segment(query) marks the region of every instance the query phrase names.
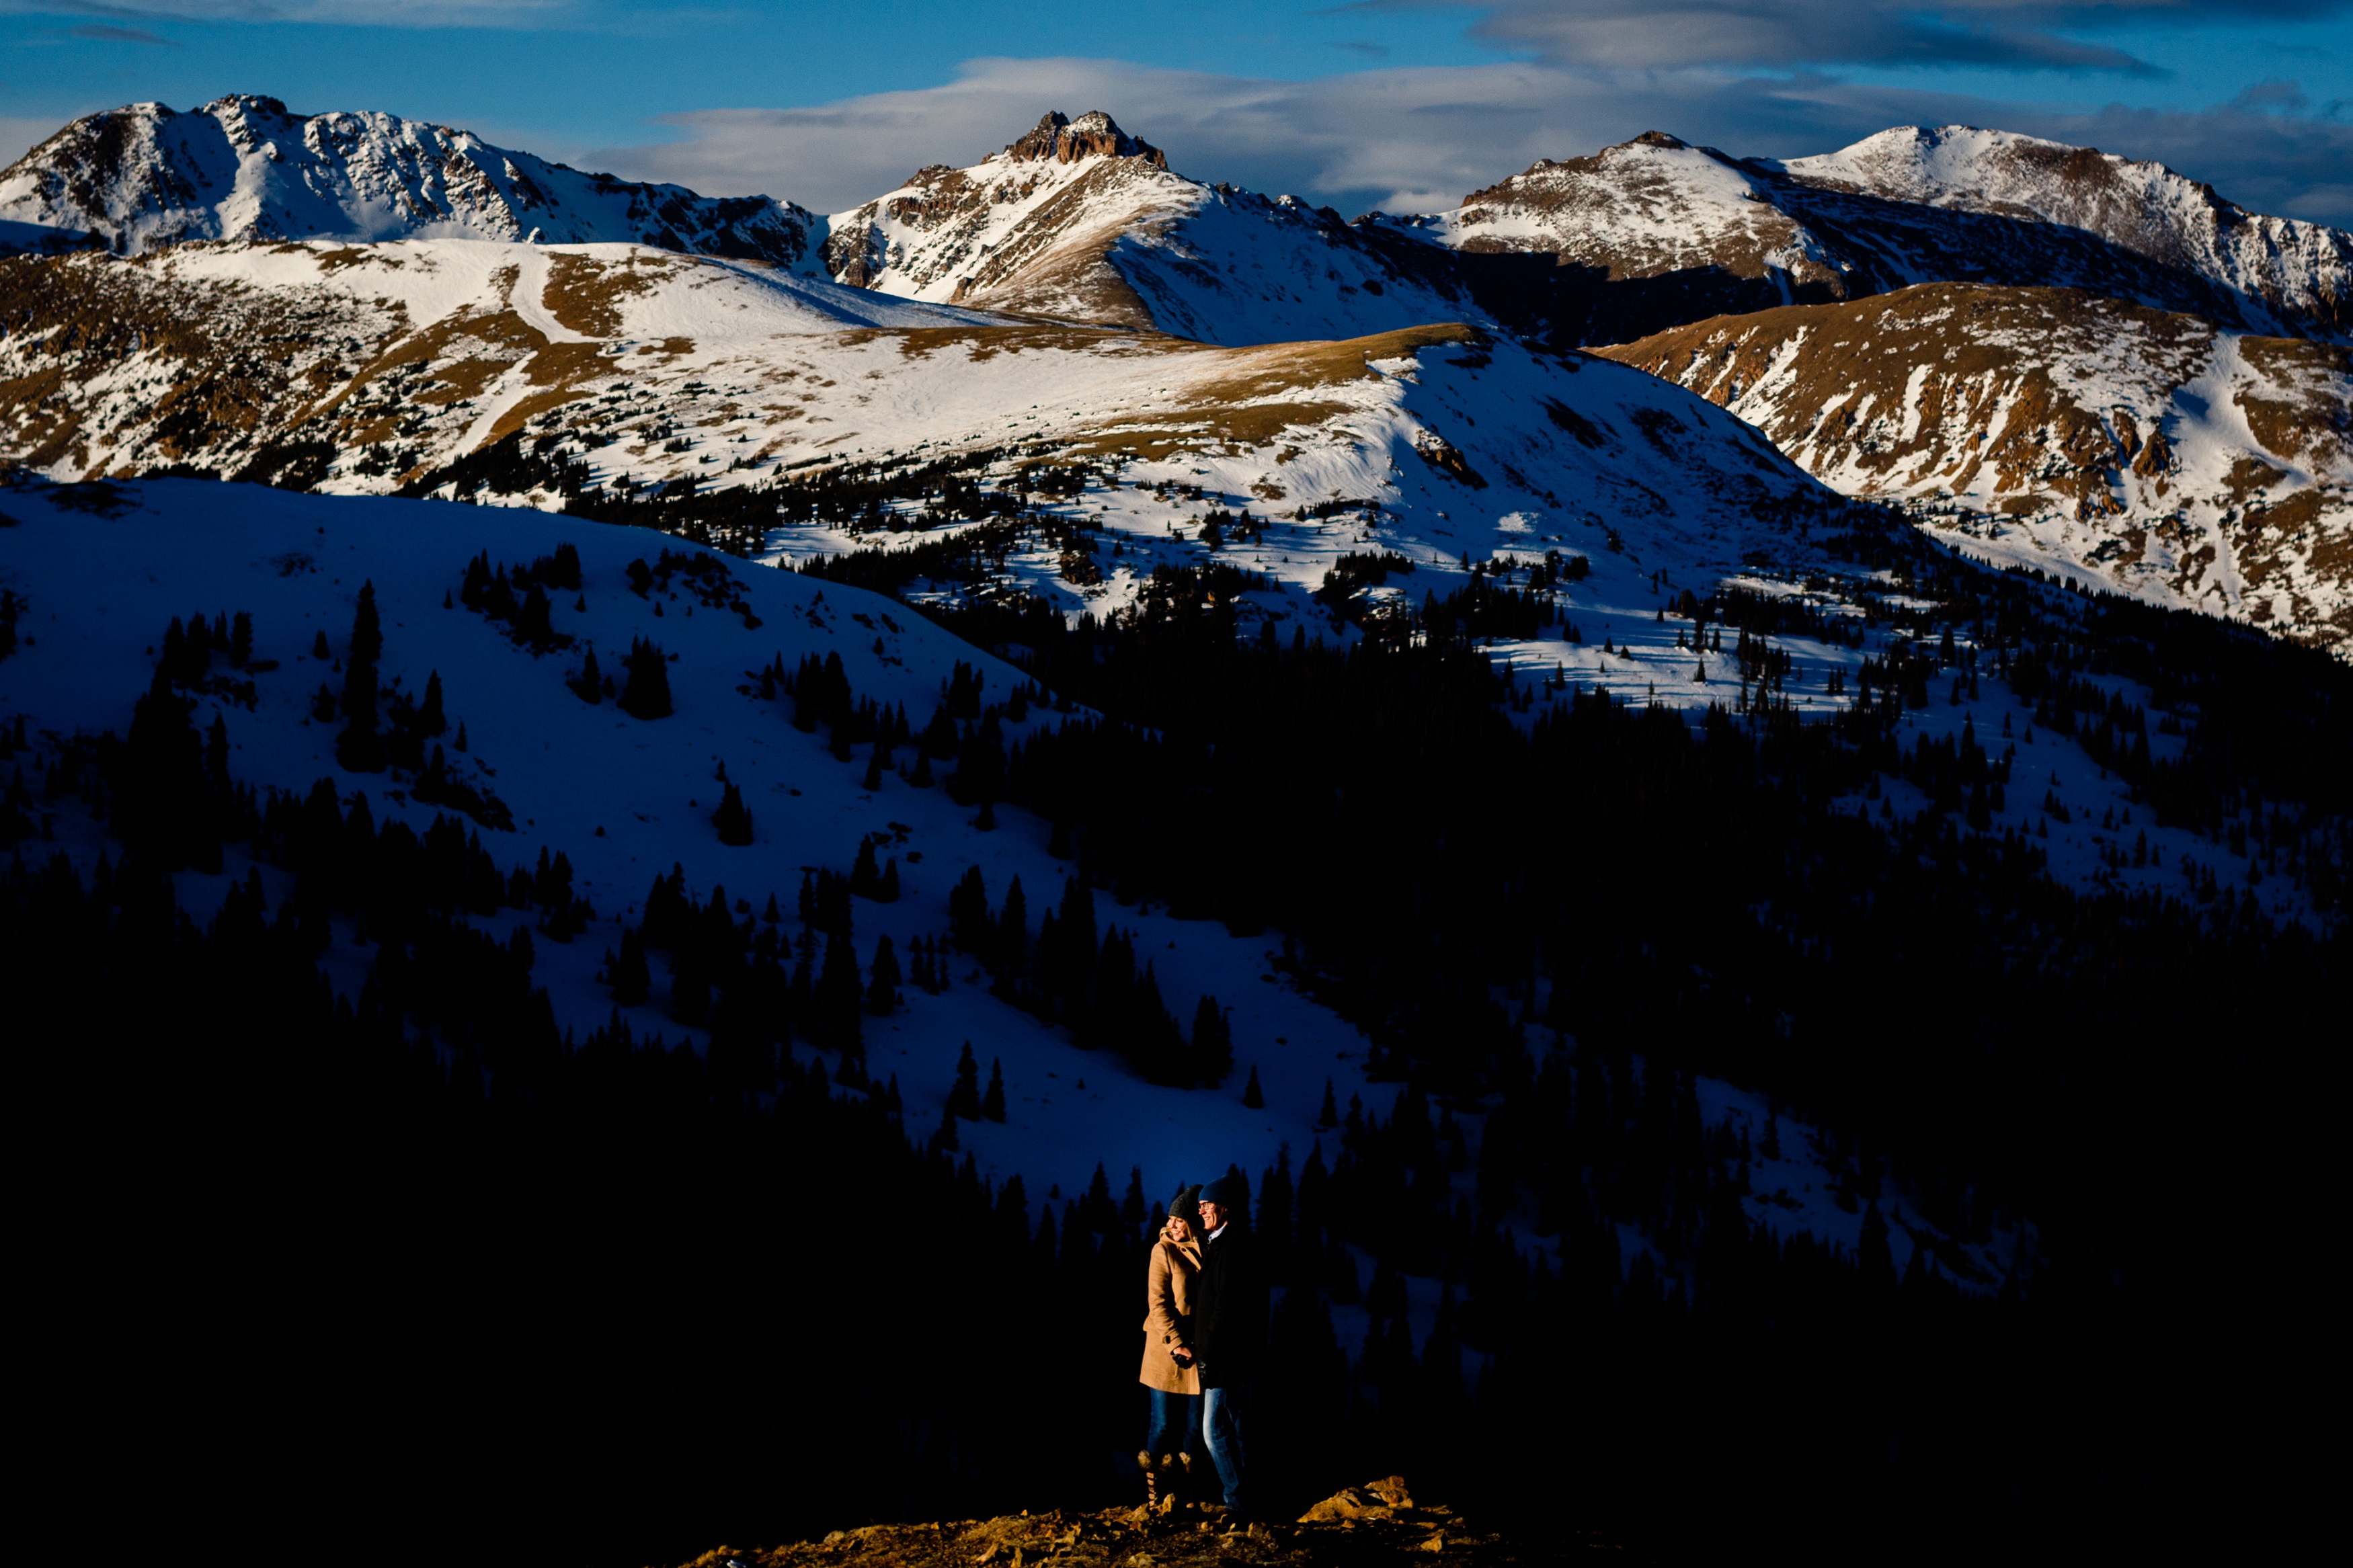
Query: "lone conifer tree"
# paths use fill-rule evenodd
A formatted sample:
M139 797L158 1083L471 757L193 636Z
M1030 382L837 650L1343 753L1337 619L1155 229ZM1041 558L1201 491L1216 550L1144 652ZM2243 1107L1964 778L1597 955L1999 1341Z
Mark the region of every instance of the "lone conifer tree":
M386 764L385 748L377 729L377 663L382 652L382 633L371 580L364 584L359 593L340 707L348 722L337 746L338 760L345 768L356 772L381 772Z
M899 1002L899 987L902 977L891 938L884 935L879 938L871 969L871 978L868 994L869 1008L876 1016L887 1016Z
M981 1101L982 1115L987 1120L1000 1124L1007 1120L1006 1098L1000 1058L992 1058L990 1079Z
M738 786L731 782L725 787L722 803L712 817L721 842L731 847L746 847L754 842L753 816L744 804Z
M978 1080L976 1060L968 1039L963 1046L957 1068L955 1086L950 1094L947 1108L949 1116L978 1121L983 1113Z
M619 706L633 716L649 721L669 716L674 711L667 672L667 660L659 647L641 637L633 639L631 651L624 662L628 680L619 700Z

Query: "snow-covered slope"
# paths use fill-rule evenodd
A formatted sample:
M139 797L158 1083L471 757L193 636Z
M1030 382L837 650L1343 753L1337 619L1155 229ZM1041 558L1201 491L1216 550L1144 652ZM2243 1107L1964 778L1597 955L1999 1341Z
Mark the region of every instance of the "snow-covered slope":
M411 771L353 773L336 763L337 724L312 719L314 693L343 678L311 655L316 636L344 655L360 584L372 583L385 631L380 679L415 699L438 672L446 696L448 771L510 808L512 831L470 822L503 871L562 850L597 919L569 942L537 934L533 980L549 987L559 1024L584 1036L608 1019L615 1001L596 973L656 879L678 865L701 902L719 886L755 915L774 894L791 934L805 866L849 874L865 840L897 865L898 900L852 900L860 963L888 935L904 969L913 942L945 936L949 889L976 865L996 900L1018 876L1033 910L1059 898L1074 866L1048 853L1048 825L1011 809L987 833L939 787L915 788L892 771L866 788L867 746L845 763L792 723L792 699L760 695L757 670L838 654L855 693L929 719L957 661L976 666L990 703L1010 697L1021 676L888 599L717 556L718 577L668 576L640 597L625 568L677 542L652 532L512 509L302 495L258 488L168 479L116 490L0 489L8 519L0 582L28 603L26 644L0 664L0 724L23 721L40 754L77 733L125 732L168 622L194 612L252 615L255 668L230 670L194 718L226 721L237 780L300 793L330 777L344 799L364 792L374 819L425 826L455 808L421 804ZM1255 1174L1285 1142L1303 1158L1326 1078L1387 1105L1358 1071L1359 1035L1287 984L1261 984L1272 942L1110 900L1101 918L1135 932L1168 1005L1189 1020L1203 992L1231 1005L1238 1073L1258 1069L1268 1108L1243 1107L1240 1077L1220 1091L1162 1089L992 994L965 959L939 994L905 984L902 1006L863 1026L871 1072L900 1080L913 1133L936 1128L963 1043L1006 1069L1008 1121L966 1123L963 1142L997 1180L1020 1170L1041 1199L1052 1184L1074 1194L1103 1160L1118 1178L1141 1163L1158 1197L1180 1177L1239 1161ZM554 596L553 626L575 646L536 655L484 616L447 605L476 552L521 565L567 542L579 552L583 589ZM610 672L640 636L667 651L674 714L650 722L583 700L564 684L592 648ZM102 847L103 826L71 799L40 804L58 844L87 862ZM638 1034L702 1044L703 1032L670 1017L659 961L653 999L626 1013ZM205 919L248 864L233 852L222 875L179 874L182 903ZM340 922L327 971L353 993L374 955L368 941ZM753 814L754 843L730 847L712 826L725 773ZM1008 743L1058 719L1035 706L1004 725ZM263 866L271 909L290 894L292 877ZM510 910L480 922L502 937L531 917ZM100 570L93 552L139 570Z
M1610 282L1684 274L1717 275L1716 287L1729 279L1759 285L1758 303L1784 303L1810 293L1843 293L1842 269L1818 237L1773 204L1770 180L1720 153L1653 132L1591 155L1558 162L1548 160L1467 197L1458 209L1428 216L1373 216L1372 224L1472 255L1544 254Z
M2050 567L2140 595L2236 616L2301 639L2353 652L2353 356L2343 346L2225 331L2202 320L2065 290L1929 285L1837 305L1789 308L1698 323L1604 352L1689 387L1756 424L1800 465L1842 492L1915 502L1925 523L1953 534L1976 552Z
M1889 129L1833 153L1763 164L1818 191L1856 194L1942 211L1993 215L2092 235L2160 267L2181 270L2220 286L2239 305L2245 323L2343 337L2353 329L2353 235L2327 226L2250 213L2165 165L2011 132L1963 126ZM2064 284L2071 279L2046 277L2011 280Z
M601 490L641 489L690 479L718 488L818 475L835 463L965 460L1001 478L1019 463L1082 463L1127 480L1112 502L1150 539L1198 524L1182 501L1138 495L1135 479L1199 484L1262 519L1343 499L1350 523L1304 522L1321 541L1273 574L1310 589L1359 531L1438 562L1554 547L1621 562L1650 608L1660 568L1690 584L1798 549L1790 510L1834 500L1744 423L1685 391L1603 360L1546 355L1455 325L1354 339L1219 349L1155 334L1023 322L816 281L752 265L619 247L548 247L443 240L373 247L185 245L137 259L90 256L12 262L0 272L0 304L20 326L0 343L5 455L62 480L181 468L347 493L383 493L520 432L533 455L586 464ZM1135 574L1111 573L1097 595L1131 593Z
M554 243L622 241L790 265L807 258L819 235L808 212L765 197L709 199L680 187L625 182L490 145L470 132L377 112L294 116L276 99L236 94L183 113L158 103L133 104L74 121L0 174L0 221L94 237L128 254L190 239L385 239L440 237ZM0 227L0 248L42 248Z
M491 146L470 133L374 112L294 117L273 99L235 95L186 113L141 103L77 120L0 174L0 254L97 245L129 254L189 239L385 239L449 237L553 244L621 242L761 261L886 294L1240 344L1372 333L1450 319L1506 327L1556 343L1621 342L1712 315L1846 299L1931 280L2068 286L2208 318L2237 330L2345 341L2353 323L2353 236L2322 226L2252 215L2162 166L1996 131L1898 127L1837 153L1784 162L1741 160L1654 132L1586 157L1540 163L1437 215L1360 217L1189 178L1104 113L1050 114L1001 152L970 167L926 166L898 189L827 218L767 197L710 199L677 187L629 184Z
M1476 258L1520 253L1555 258L1566 270L1541 308L1557 332L1582 342L1625 341L1686 321L1796 302L1827 302L1933 280L2075 287L2164 309L2190 311L2242 330L2343 340L2353 328L2353 235L2324 226L2252 215L2165 167L2014 134L1951 127L1892 129L1837 153L1781 163L1738 159L1654 132L1585 158L1542 162L1437 216L1370 218L1369 226L1461 252L1477 282Z
M229 773L240 783L303 794L326 778L346 806L364 795L371 821L424 828L456 807L420 803L414 772L350 773L336 761L337 722L314 717L319 689L339 685L361 584L371 584L383 625L379 680L414 700L438 674L447 715L446 773L504 804L512 826L469 822L501 872L560 850L595 916L570 940L535 929L531 980L546 988L558 1025L585 1038L617 1005L599 972L656 879L677 867L699 905L721 889L740 920L760 921L773 893L790 942L805 868L849 872L864 844L896 863L900 897L850 901L862 983L882 936L900 954L948 933L948 890L975 866L997 901L1018 876L1033 911L1060 898L1077 864L1052 853L1050 826L1010 807L985 832L972 810L886 766L870 787L871 745L837 758L825 734L795 728L791 698L762 694L759 669L837 654L855 693L928 720L959 661L976 667L987 703L1008 698L1024 677L886 598L703 552L634 592L628 565L678 543L657 533L518 509L322 495L178 479L60 487L21 480L0 486L0 584L20 603L20 642L0 658L0 790L27 779L39 837L0 853L68 854L87 876L100 853L121 854L90 795L42 790L50 769L104 730L123 735L174 617L251 616L252 659L199 679L195 723L226 725ZM971 959L952 951L944 989L903 984L892 1011L863 1019L863 1053L875 1080L898 1079L913 1136L938 1127L963 1046L1004 1068L1008 1120L962 1123L961 1142L993 1181L1022 1173L1032 1201L1079 1193L1101 1163L1117 1185L1140 1166L1153 1197L1234 1163L1256 1176L1287 1143L1295 1168L1314 1144L1324 1082L1386 1116L1398 1089L1365 1079L1360 1035L1306 995L1280 970L1281 933L1247 937L1097 891L1099 919L1133 933L1136 962L1150 960L1165 1002L1185 1019L1205 992L1229 1008L1237 1069L1223 1088L1184 1090L1146 1084L1115 1052L1091 1050L991 993ZM1784 1155L1758 1155L1749 1214L1768 1225L1854 1246L1860 1217L1834 1203L1836 1145L1783 1115ZM520 566L566 543L578 552L581 588L551 595L551 629L574 644L537 653L458 599L473 556ZM608 671L639 637L666 651L673 714L645 721L567 687L593 647ZM229 846L221 874L177 873L180 905L201 921L252 874L274 910L292 896L295 877ZM339 917L321 963L339 990L357 996L378 953L375 938ZM1891 1182L1885 1194L1899 1267L1923 1244L1955 1269L1953 1246ZM705 1031L672 1018L659 961L649 1000L621 1011L637 1035L705 1047ZM1704 1119L1762 1137L1770 1108L1756 1094L1701 1079ZM1990 1291L2024 1238L2005 1231L1957 1277ZM751 810L752 843L729 847L712 823L725 778ZM1061 720L1036 701L999 719L1009 746ZM507 908L475 921L504 942L534 926L530 912ZM1413 1282L1417 1333L1434 1321L1440 1282ZM1243 1105L1241 1084L1256 1070L1265 1108ZM1345 1342L1362 1342L1363 1318L1342 1311ZM1484 1117L1456 1108L1474 1137Z
M1208 342L1246 343L1310 337L1350 336L1479 313L1442 265L1407 271L1329 210L1198 181L1169 171L1161 151L1124 132L1107 114L1095 110L1072 121L1050 112L1024 137L972 168L925 167L901 188L828 220L824 265L837 281L925 300L971 304L1069 320L1150 328Z

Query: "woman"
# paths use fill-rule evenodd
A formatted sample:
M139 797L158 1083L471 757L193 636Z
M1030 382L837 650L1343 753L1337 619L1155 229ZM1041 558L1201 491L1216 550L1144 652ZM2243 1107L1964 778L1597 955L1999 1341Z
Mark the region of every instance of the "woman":
M1150 1412L1146 1445L1137 1457L1146 1482L1148 1507L1157 1508L1164 1492L1173 1493L1189 1470L1200 1432L1200 1384L1191 1349L1191 1297L1193 1281L1200 1265L1198 1185L1180 1189L1168 1206L1167 1222L1152 1249L1148 1265L1146 1336L1140 1381L1149 1392Z

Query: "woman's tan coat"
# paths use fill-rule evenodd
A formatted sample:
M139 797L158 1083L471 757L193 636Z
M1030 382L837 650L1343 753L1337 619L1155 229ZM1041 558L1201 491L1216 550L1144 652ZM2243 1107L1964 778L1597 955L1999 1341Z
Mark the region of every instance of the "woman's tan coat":
M1168 1393L1193 1395L1201 1392L1198 1370L1177 1366L1171 1352L1180 1345L1190 1347L1192 1284L1199 1267L1200 1252L1197 1242L1174 1243L1164 1236L1152 1248L1147 1275L1147 1315L1144 1324L1145 1338L1140 1381L1145 1385Z

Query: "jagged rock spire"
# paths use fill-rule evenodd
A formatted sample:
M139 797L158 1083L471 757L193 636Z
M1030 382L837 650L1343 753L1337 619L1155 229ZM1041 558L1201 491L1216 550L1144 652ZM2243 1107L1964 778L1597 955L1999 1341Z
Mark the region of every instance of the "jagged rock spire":
M1155 167L1167 167L1164 152L1124 132L1107 113L1095 110L1072 120L1055 110L1045 114L1033 130L1006 149L1006 153L1017 162L1053 160L1067 164L1090 156L1142 157Z

